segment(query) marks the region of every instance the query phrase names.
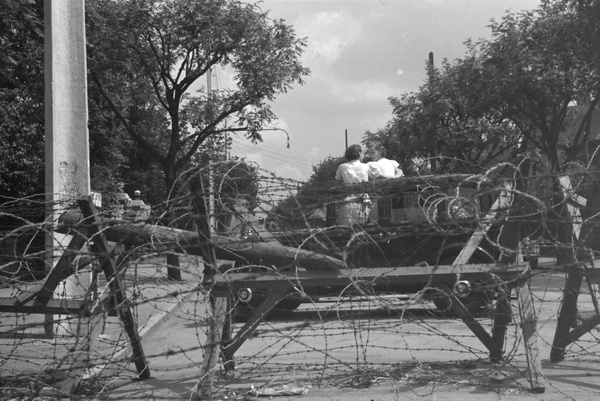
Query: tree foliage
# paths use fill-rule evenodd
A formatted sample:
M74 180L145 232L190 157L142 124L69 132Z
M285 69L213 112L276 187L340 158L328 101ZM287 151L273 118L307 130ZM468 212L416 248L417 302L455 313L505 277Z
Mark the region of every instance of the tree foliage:
M211 207L215 208L212 213L216 218L218 231L227 227L230 218L235 212L235 204L242 198L246 200L250 209L255 209L259 187L258 167L239 159L232 160L224 160L196 170L188 174L188 185L184 192L189 191L193 196L196 207L201 211L208 211Z
M487 86L497 97L493 107L513 123L522 128L524 136L548 157L554 170L558 171L565 167L563 163L574 160L585 145L591 133L584 128L589 125L589 118L599 102L600 76L597 61L599 52L596 37L591 36L589 32L598 31L599 21L591 23L576 3L558 1L546 3L534 11L517 14L507 14L498 22L492 24L492 39L481 44L481 66ZM583 106L586 117L578 122L579 126L573 127ZM567 150L566 158L561 156L561 145L565 145Z
M480 101L474 101L472 97L485 91L485 81L472 81L471 76L476 73L475 67L477 63L473 55L451 62L444 61L442 68L438 69L429 66L428 81L416 92L389 98L393 109L393 117L384 129L366 133L363 142L368 146L372 143L380 143L386 148L388 157L398 160L405 173L415 172L424 173L479 172L497 163L515 157L521 132L507 120L502 118L495 110L482 108Z
M44 193L44 99L43 52L44 51L42 1L5 0L0 10L0 84L0 194L3 198L0 203L9 198L16 198Z
M309 71L298 62L306 43L296 37L292 28L281 21L272 20L255 6L232 0L189 0L171 1L148 0L142 1L88 0L88 53L91 82L103 110L110 109L111 115L104 116L125 131L146 160L150 159L160 167L168 194L173 194L180 175L187 169L201 145L224 129L245 131L249 139L259 141L261 127L274 118L269 102L302 81ZM235 89L224 88L208 93L202 90L191 92L200 85L198 81L216 67L234 71ZM229 128L222 127L229 120Z
M427 64L427 82L416 92L390 98L394 116L384 129L365 134L365 143L381 141L388 150L388 154L400 161L406 171L411 162L433 160L425 167L433 172L444 172L460 170L477 171L535 149L548 157L552 169L559 171L570 161L576 160L590 139L590 122L600 100L598 96L600 85L599 73L600 47L597 42L600 23L598 1L544 1L536 10L517 13L507 13L498 21L491 24L491 39L477 42L467 41L466 55L451 62L445 60L439 69Z
M270 216L277 221L279 225L291 227L302 227L306 225L308 216L316 209L323 208L327 200L324 196L328 189L339 184L335 179L335 174L339 165L346 160L342 157L332 157L330 156L318 164L312 167L313 172L309 180L300 187L296 195L287 197L277 204L271 211Z
M428 81L418 92L391 99L395 117L383 130L365 135L365 142L378 141L387 146L393 155L406 161L433 160L427 167L434 172L456 171L464 166L474 172L502 161L516 161L524 158L556 176L539 189L545 193L532 193L539 198L548 199L556 221L568 221L558 177L568 173L577 162L584 167L593 161L588 158L598 144L598 133L592 130L592 118L599 113L600 91L600 47L597 42L600 29L600 2L588 0L545 1L535 10L517 13L507 13L499 20L491 23L491 39L467 43L467 55L450 63L445 61L439 71L428 65ZM559 224L557 240L570 244L572 228ZM587 184L599 202L600 194L593 179ZM594 202L587 202L593 217L600 209L600 204L590 208ZM546 162L540 160L535 154L544 156ZM562 260L567 261L572 258L565 254Z

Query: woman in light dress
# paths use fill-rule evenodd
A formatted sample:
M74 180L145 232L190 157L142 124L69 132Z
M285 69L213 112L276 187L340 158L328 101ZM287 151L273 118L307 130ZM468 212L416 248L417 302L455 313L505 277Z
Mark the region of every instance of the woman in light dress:
M374 144L369 149L369 154L373 160L367 164L371 170L371 174L378 178L384 178L386 179L404 176L403 171L399 167L399 162L385 158L386 154L386 149L379 144Z
M363 156L362 146L355 144L347 148L344 155L346 162L341 164L336 171L335 179L342 182L347 186L355 185L376 178L368 165L362 162ZM371 202L367 194L348 195L340 206L337 215L337 224L347 226L352 226L356 224L363 224L368 221Z
M380 143L375 143L369 147L368 153L372 160L367 163L373 176L377 179L388 179L404 176L403 172L399 167L399 162L392 160L386 158L386 150ZM391 219L391 205L389 199L374 199L370 214L371 221L379 224L383 224Z

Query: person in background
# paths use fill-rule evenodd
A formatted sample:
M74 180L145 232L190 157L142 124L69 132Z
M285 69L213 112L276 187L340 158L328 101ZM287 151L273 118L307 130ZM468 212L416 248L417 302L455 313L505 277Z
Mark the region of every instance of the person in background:
M346 162L337 167L335 176L336 180L341 181L345 184L354 184L368 181L370 176L368 165L362 162L363 156L363 152L361 146L357 144L353 144L347 148L344 155Z
M368 152L372 161L366 163L369 167L371 175L379 179L389 179L404 176L403 172L399 167L399 163L394 160L386 159L386 150L380 143L375 143L370 146ZM373 203L370 213L370 219L379 224L384 224L391 219L391 205L389 199L376 199Z
M386 149L380 144L374 144L368 150L369 154L373 161L367 163L371 171L371 175L377 178L383 178L387 179L391 178L400 177L404 175L402 170L399 167L399 163L394 160L386 159Z
M347 148L344 155L346 162L341 164L336 171L335 178L339 181L348 186L365 182L374 177L370 171L369 166L362 162L363 156L362 146L354 143ZM367 223L369 216L370 200L368 194L348 195L340 205L337 214L337 224L341 225L350 226Z
M134 198L131 202L130 205L132 209L139 209L140 207L145 205L145 203L141 198L141 192L140 190L136 190L134 193Z
M115 196L117 203L125 208L129 207L131 202L131 198L129 196L124 190L124 183L122 182L118 182L117 185L117 190Z

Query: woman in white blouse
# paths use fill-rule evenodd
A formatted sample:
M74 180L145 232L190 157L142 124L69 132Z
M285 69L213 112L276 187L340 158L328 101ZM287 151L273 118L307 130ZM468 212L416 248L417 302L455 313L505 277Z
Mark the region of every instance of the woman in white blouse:
M347 185L359 184L375 177L368 165L362 162L363 156L361 145L355 144L347 148L344 155L347 161L341 164L336 171L335 178ZM371 202L367 194L362 194L358 195L353 195L346 197L338 209L337 222L340 225L351 226L357 224L363 224L368 221Z
M391 178L400 177L404 175L402 170L399 167L399 162L385 158L386 154L386 149L379 144L374 144L369 149L369 154L373 161L367 163L371 170L371 174L379 178Z

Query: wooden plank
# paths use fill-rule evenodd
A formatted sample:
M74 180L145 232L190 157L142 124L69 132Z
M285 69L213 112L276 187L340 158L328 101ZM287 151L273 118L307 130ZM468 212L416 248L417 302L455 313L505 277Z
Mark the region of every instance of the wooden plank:
M223 325L224 325L222 333L221 342L221 354L223 357L223 361L224 367L226 371L231 371L235 370L235 360L232 354L228 359L225 355L224 348L232 342L233 334L233 321L235 312L233 306L234 299L231 293L227 295L227 304L225 317Z
M597 283L598 277L598 269L586 264L581 266L574 264L566 267L567 275L563 296L550 356L551 362L558 362L565 358L566 347L591 330L600 323L600 317L598 313L598 304L594 292L593 285ZM574 192L569 176L564 176L559 179L566 203L568 215L571 219L573 230L574 243L579 242L583 225L580 208L587 204L587 200ZM590 291L595 309L595 316L588 319L571 331L571 327L577 315L577 304L584 277L590 287ZM591 261L591 266L595 266L595 261Z
M62 254L57 263L42 282L35 285L35 286L20 294L13 301L18 304L24 304L35 298L41 301L49 300L52 296L59 283L67 278L74 273L72 265L72 261L87 241L87 230L83 229L75 229L70 231L73 237Z
M480 225L471 236L468 242L462 249L458 256L452 264L456 266L462 266L467 264L470 260L478 246L485 237L497 218L498 214L509 209L512 203L513 197L510 191L512 188L507 182L504 189L499 195L487 214L484 216Z
M86 313L86 305L84 301L78 300L56 299L52 299L45 301L40 301L32 299L22 304L16 303L14 298L0 298L0 313L14 313L37 314L47 314L51 315L58 314L66 314L77 315Z
M300 271L295 273L283 272L228 273L215 275L213 281L205 284L223 289L249 287L254 288L268 288L289 283L312 287L316 286L343 285L359 280L377 284L410 284L419 283L423 284L445 282L454 283L458 271L460 271L461 278L475 281L489 279L491 273L513 286L519 278L528 272L529 264L522 263L509 266L493 264L475 264L460 266L443 265L435 266L410 266L406 267L346 269L332 272L327 271L321 272Z
M563 195L567 203L567 209L571 218L575 239L578 240L580 236L583 222L580 210L580 206L584 206L587 204L587 200L574 192L569 176L563 176L559 178L560 185L563 191Z
M232 340L231 343L226 345L223 349L223 356L225 361L232 360L235 353L248 338L251 338L252 334L259 325L275 305L287 295L292 287L291 282L286 286L274 287L267 297L256 310L255 313L238 332Z
M521 324L523 336L523 341L525 348L528 367L528 374L531 388L534 393L544 393L545 387L541 363L537 341L537 320L535 313L529 282L518 288L518 300L519 312L521 319Z
M450 290L448 290L447 295L449 296L451 304L451 308L454 313L460 317L467 326L484 345L489 350L491 355L502 355L501 345L497 344L490 334L485 329L473 316L466 308L457 296Z
M500 287L496 303L492 332L492 338L499 348L500 353L490 352L490 358L493 363L500 362L503 358L507 327L512 320L512 311L510 299L510 290L505 288Z
M577 326L562 338L560 342L557 344L559 347L566 348L570 344L577 340L582 336L586 334L596 327L600 324L600 315L594 313L594 315L587 319Z
M136 323L132 313L131 309L127 304L126 293L120 277L114 257L110 255L108 243L102 231L100 231L101 223L95 207L92 202L91 197L87 199L80 199L78 203L82 212L86 218L90 218L93 224L91 226L93 244L92 249L100 254L101 259L101 267L117 304L117 313L129 338L130 345L132 349L132 359L137 369L140 380L150 378L150 371L143 350Z
M577 302L581 286L583 280L583 276L579 270L574 266L567 267L567 278L563 292L563 298L557 322L557 326L550 355L550 360L555 363L564 359L566 346L570 345L566 341L572 325L573 321L576 317L577 311Z
M212 313L208 320L208 327L207 340L204 347L205 351L201 369L201 375L193 390L191 399L210 399L213 394L214 376L217 368L225 319L227 312L227 296L215 296L212 308Z

